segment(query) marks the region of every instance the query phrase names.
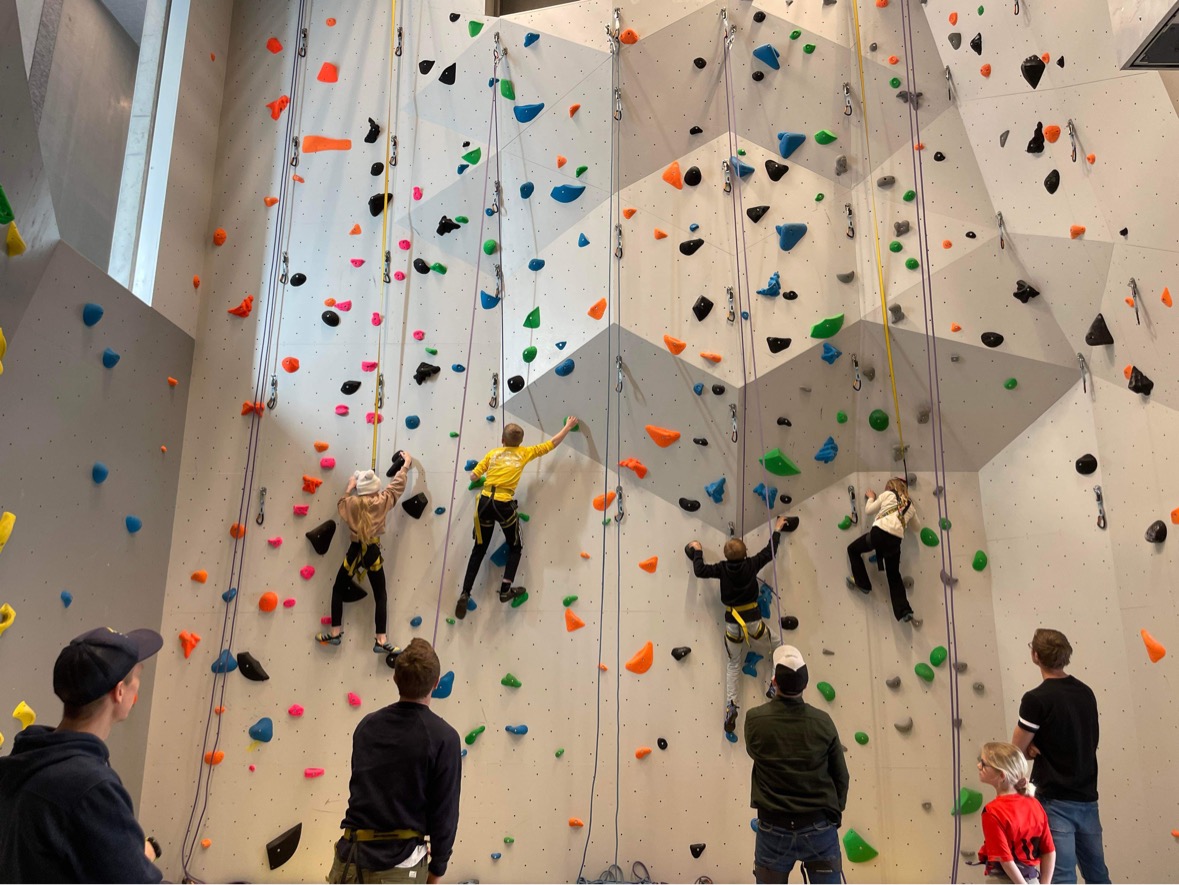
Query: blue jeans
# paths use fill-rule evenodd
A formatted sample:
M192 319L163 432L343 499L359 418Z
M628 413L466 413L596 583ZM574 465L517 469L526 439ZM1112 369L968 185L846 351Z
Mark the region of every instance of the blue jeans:
M755 848L755 880L760 883L785 883L796 862L803 863L809 881L818 885L842 882L842 858L837 827L826 822L791 831L759 820Z
M1097 802L1085 802L1043 799L1041 803L1047 815L1056 851L1056 871L1053 878L1053 883L1077 883L1077 865L1086 883L1110 883L1110 875L1105 863L1102 841L1102 829L1099 817Z

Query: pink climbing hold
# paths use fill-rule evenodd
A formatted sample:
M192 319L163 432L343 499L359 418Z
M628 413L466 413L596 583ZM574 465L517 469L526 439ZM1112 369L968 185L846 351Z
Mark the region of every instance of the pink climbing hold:
M293 717L300 717L304 715L305 710L303 706L297 703L291 705L288 709L288 714Z
M349 407L344 404L340 404L335 407L335 411L337 415L342 416L347 416L349 413Z
M323 776L325 772L323 768L305 768L304 773L304 777L309 779L312 778L317 778Z
M415 201L422 199L423 193L421 187L415 186L412 191L412 196Z
M305 565L300 570L301 577L306 580L310 580L315 574L315 568L310 565Z
M309 505L303 504L293 505L293 513L297 516L306 516L309 511Z
M379 327L382 323L382 318L380 312L373 312L371 318L371 322L373 326Z
M424 340L425 334L424 330L415 330L412 334L414 339L418 341Z
M379 424L383 421L383 416L378 413L368 412L366 415L366 423L370 425L374 423L374 417L376 423Z
M321 626L331 626L331 619L330 615L322 616L320 620Z
M295 607L296 603L296 599L292 597L283 600L283 607L288 609Z
M334 306L335 309L340 312L348 312L352 309L352 304L351 300L337 302Z
M402 271L398 270L392 275L396 281L404 281L407 275Z
M355 707L359 707L361 704L361 698L357 694L353 692L348 692L347 698L349 705Z
M411 247L411 241L407 239L403 239L398 242L399 248L403 251L408 251Z
M361 258L351 258L350 262L354 268L359 268L365 264L365 260Z
M378 365L377 361L362 361L361 367L363 372L371 372L375 371Z
M282 536L275 536L275 537L268 539L268 543L271 547L276 549L282 545L283 541Z
M320 467L323 469L333 469L336 465L336 459L330 456L326 456L320 459Z
M249 772L253 772L256 770L256 766L254 764L250 764L248 767Z

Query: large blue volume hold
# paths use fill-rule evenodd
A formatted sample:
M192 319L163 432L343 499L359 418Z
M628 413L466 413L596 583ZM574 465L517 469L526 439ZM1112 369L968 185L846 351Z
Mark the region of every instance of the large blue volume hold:
M555 200L562 203L570 203L578 199L584 192L586 188L582 185L565 184L553 188L551 192L551 197Z
M752 50L752 55L772 69L776 70L780 69L779 56L778 50L770 44L764 44Z
M792 132L778 132L778 147L780 155L785 159L790 157L796 149L802 145L806 139L806 135L802 133Z
M544 108L544 102L532 104L522 105L515 105L513 111L516 118L520 123L527 123L534 119Z
M782 251L790 251L803 237L807 232L807 225L804 223L787 223L789 224L777 225L775 229L779 236L779 246Z

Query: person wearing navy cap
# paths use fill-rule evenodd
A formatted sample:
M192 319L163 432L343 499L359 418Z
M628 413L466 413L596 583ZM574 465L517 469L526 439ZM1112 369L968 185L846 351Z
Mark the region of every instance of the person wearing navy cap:
M52 687L65 706L58 728L33 725L16 735L10 756L0 759L0 882L102 882L161 883L163 875L152 862L158 855L158 846L147 838L134 816L132 801L110 763L106 741L114 724L127 718L136 702L144 663L162 648L162 638L157 632L143 628L126 634L100 627L76 638L60 652L54 667Z

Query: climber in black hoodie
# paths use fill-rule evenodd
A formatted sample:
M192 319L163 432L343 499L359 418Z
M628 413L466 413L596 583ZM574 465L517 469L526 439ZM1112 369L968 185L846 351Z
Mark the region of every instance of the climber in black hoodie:
M684 550L693 563L694 575L699 578L719 579L721 600L725 607L726 696L727 700L724 729L730 740L735 740L735 731L738 714L737 693L738 680L746 654L746 646L768 660L781 640L774 636L763 620L758 602L760 586L758 572L770 562L778 545L779 537L787 523L786 517L779 517L766 547L754 556L749 558L744 542L735 538L728 539L724 547L725 562L705 564L701 544L693 540Z
M161 883L162 874L152 862L158 856L153 840L147 840L135 818L132 802L117 773L110 766L106 740L114 724L127 718L136 700L143 663L161 649L162 637L152 630L137 630L125 635L102 627L77 637L60 653L53 671L53 690L64 703L64 715L57 729L33 725L16 735L10 756L0 759L0 882L100 882Z

